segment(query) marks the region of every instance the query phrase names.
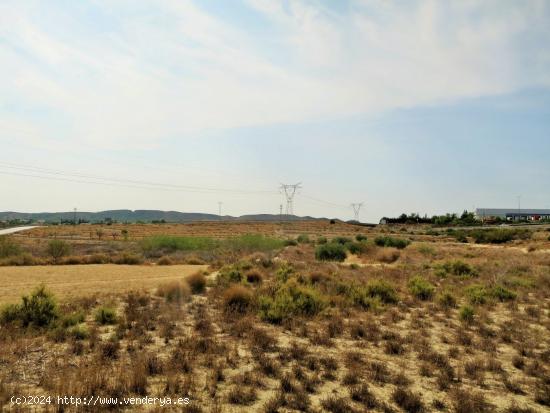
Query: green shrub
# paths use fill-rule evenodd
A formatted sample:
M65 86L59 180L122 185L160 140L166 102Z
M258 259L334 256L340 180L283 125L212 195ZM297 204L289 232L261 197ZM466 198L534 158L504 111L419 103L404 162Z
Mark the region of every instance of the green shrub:
M285 283L293 273L294 269L292 265L286 262L283 262L277 270L275 275L277 280L281 283Z
M358 234L357 236L356 234L356 238L355 236L356 241L361 242L367 241L367 236L362 234Z
M265 296L261 296L259 300L260 316L262 319L272 323L279 323L284 320L294 316L311 316L316 314L323 310L327 305L326 300L318 291L311 287L299 285L294 280L290 280L279 288L273 297Z
M302 234L297 237L297 242L300 243L309 243L310 241L309 236L306 234Z
M495 285L491 290L491 296L492 296L500 301L506 301L515 299L517 295L515 292L511 291L500 285Z
M488 243L497 244L506 243L513 240L517 239L521 239L523 240L531 238L532 234L532 231L525 229L521 229L517 228L511 229L500 228L498 229L478 230L474 230L469 233L474 239L476 243Z
M377 246L382 247L393 247L399 249L403 249L407 247L410 243L410 241L404 239L391 237L389 236L378 236L380 237L376 237L374 241Z
M89 333L85 325L75 325L67 330L68 335L76 340L83 340L89 337Z
M395 289L392 285L385 281L381 280L369 282L365 288L365 293L370 297L378 297L383 303L388 304L393 304L398 302L398 297L397 293Z
M333 243L344 245L352 241L350 238L346 237L338 236L339 237L335 237L330 241Z
M326 244L327 242L327 238L323 236L319 236L316 240L317 244Z
M366 248L366 244L361 242L350 242L346 244L345 245L345 246L351 254L359 255L364 252Z
M205 276L201 272L197 272L186 277L185 280L189 286L193 294L199 294L204 292L206 288L206 280Z
M323 244L316 247L315 253L316 259L322 261L336 261L343 262L346 258L346 249L343 244L338 243L330 242L332 243Z
M374 296L370 295L370 291L364 286L353 286L347 290L346 295L352 300L353 304L358 305L365 309L369 310L378 311L382 306L382 302L379 296L375 295Z
M285 239L283 243L284 246L297 246L298 244L298 242L296 240L292 239Z
M468 287L465 291L470 303L476 305L481 305L486 303L489 297L489 293L483 285L475 284Z
M220 245L220 248L232 250L233 251L246 252L250 253L255 252L266 252L276 250L282 248L284 243L283 240L275 238L264 236L260 234L248 234L219 241Z
M58 239L54 239L49 241L47 245L46 252L52 259L56 262L63 257L69 254L71 250L70 246L67 242Z
M95 313L95 321L100 324L103 325L111 324L115 324L117 319L115 309L114 309L110 307L102 306L97 309Z
M19 244L15 243L10 237L4 236L0 236L0 258L5 258L20 255L21 251Z
M12 304L4 307L0 315L0 319L2 323L6 323L19 322L24 327L32 326L37 327L48 327L59 317L58 307L53 295L42 286L37 287L29 296L23 296L21 304Z
M474 318L474 311L473 307L466 305L465 305L460 308L459 312L459 316L462 321L469 323L473 322Z
M429 282L421 276L415 276L409 280L408 286L411 293L417 298L421 300L428 300L432 298L435 291L435 287Z
M442 264L436 266L436 273L438 276L445 277L449 274L462 277L472 277L477 276L477 271L470 265L460 260L456 260L452 261L449 261Z
M65 328L76 325L83 322L85 318L85 316L84 312L80 311L76 311L69 314L64 315L61 319L61 325Z
M240 283L243 279L243 275L241 270L236 266L226 266L221 269L218 275L218 282L222 284L236 283Z
M447 308L455 308L457 304L457 300L456 299L452 293L448 291L444 291L439 295L438 300L439 303L442 307Z
M12 323L19 319L20 315L20 307L16 304L5 304L0 310L0 325L4 325Z
M259 234L249 234L222 240L206 237L172 236L163 235L144 238L140 243L140 247L146 255L150 256L160 252L168 253L178 251L199 251L226 250L244 252L269 251L281 248L284 244L284 240L263 236Z

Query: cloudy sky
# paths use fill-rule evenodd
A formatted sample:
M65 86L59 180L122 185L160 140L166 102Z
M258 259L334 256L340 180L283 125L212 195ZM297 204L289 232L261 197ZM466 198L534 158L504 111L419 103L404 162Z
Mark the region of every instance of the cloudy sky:
M550 207L550 9L550 2L544 0L422 1L358 0L81 0L3 0L0 6L0 210L37 211L127 209L158 209L217 213L220 200L225 214L278 213L283 198L278 189L280 183L304 183L295 201L296 214L352 218L351 202L366 202L361 218L370 221L404 212L439 213L482 207L515 207L519 194L525 207Z

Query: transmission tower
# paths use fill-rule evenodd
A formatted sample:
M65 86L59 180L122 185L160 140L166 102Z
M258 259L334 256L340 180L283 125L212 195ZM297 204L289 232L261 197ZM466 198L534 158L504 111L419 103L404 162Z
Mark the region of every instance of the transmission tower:
M355 220L359 222L359 214L361 207L365 204L362 202L360 203L352 203L351 206L354 212L355 218Z
M282 193L284 194L287 202L286 205L286 215L292 215L294 214L293 209L293 200L297 190L302 188L300 183L296 183L298 184L281 184L280 188Z
M222 206L223 202L219 201L218 204L218 208L219 216L221 217L222 210Z

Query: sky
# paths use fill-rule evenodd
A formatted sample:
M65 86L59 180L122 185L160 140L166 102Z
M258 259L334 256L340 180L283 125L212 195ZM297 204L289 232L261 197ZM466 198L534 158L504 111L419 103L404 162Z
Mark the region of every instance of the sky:
M522 208L550 208L550 4L544 0L429 1L352 0L79 0L5 0L0 3L0 211L96 211L110 209L154 209L217 213L221 201L223 214L278 213L285 200L278 186L302 182L294 201L295 214L353 219L352 203L365 202L359 219L370 222L405 212L431 215L483 207L516 207L520 195Z

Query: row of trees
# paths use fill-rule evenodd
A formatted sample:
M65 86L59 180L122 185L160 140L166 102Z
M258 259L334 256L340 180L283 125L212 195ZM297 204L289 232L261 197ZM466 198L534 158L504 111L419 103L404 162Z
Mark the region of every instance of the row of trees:
M474 213L465 210L460 216L456 213L441 215L435 215L429 218L427 215L421 216L419 214L413 213L409 215L405 213L396 218L383 218L387 224L430 224L444 226L462 226L475 225L477 221Z

